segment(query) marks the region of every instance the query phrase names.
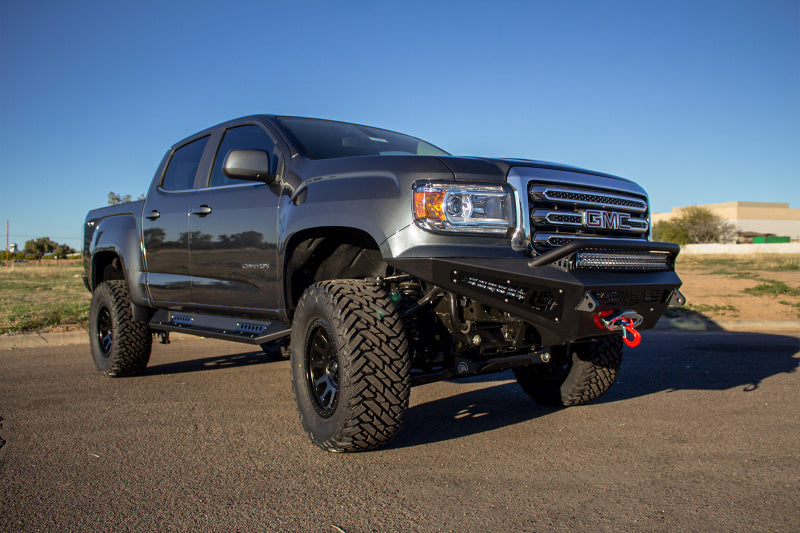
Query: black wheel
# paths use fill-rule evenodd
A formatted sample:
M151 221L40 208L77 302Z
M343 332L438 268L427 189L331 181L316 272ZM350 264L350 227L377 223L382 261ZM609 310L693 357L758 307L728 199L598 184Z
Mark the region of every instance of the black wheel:
M551 361L546 364L537 364L513 369L517 381L526 393L539 403L557 406L570 406L587 404L603 395L611 386L615 380L622 360L622 340L620 335L613 335L590 341L555 347L551 350Z
M112 280L101 283L95 290L92 297L89 320L89 333L91 350L97 369L108 376L119 377L139 375L145 370L151 351L152 338L147 323L133 320L127 286L123 280Z
M302 424L314 444L328 451L352 452L376 449L388 443L400 429L408 404L410 388L409 380L410 362L403 324L386 292L376 284L367 281L340 280L317 283L308 288L302 296L294 316L291 339L291 357L293 389Z

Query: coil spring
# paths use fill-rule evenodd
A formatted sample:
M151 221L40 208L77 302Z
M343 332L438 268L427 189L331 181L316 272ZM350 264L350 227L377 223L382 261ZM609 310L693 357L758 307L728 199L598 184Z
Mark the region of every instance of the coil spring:
M420 286L418 282L414 281L407 281L405 282L401 282L398 286L401 293L405 296L415 301L422 297L422 291Z

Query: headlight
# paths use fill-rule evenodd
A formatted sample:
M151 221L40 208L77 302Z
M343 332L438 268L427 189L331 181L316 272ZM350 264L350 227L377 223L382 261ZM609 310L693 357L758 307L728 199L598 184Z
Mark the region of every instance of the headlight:
M443 231L489 233L503 234L515 225L515 214L513 204L513 196L510 190L502 185L479 185L452 183L433 183L426 182L415 184L413 188L414 215L416 223L426 229Z

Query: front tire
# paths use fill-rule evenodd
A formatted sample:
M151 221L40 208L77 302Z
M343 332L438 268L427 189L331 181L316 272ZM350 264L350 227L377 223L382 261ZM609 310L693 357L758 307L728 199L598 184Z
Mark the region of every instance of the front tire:
M91 350L96 367L101 372L110 377L127 377L141 374L146 367L151 353L152 337L147 322L133 321L130 299L126 283L122 280L109 280L98 285L92 296L89 319L89 333Z
M620 335L612 335L590 341L555 347L551 350L552 360L548 363L515 368L514 373L518 383L526 393L538 402L545 405L562 406L584 405L602 396L611 386L615 380L619 370L622 358L622 340Z
M402 322L393 303L384 289L372 282L352 280L318 282L307 289L300 300L293 321L291 340L292 383L297 406L303 427L314 444L327 451L350 452L376 449L388 443L400 429L408 406L410 387L409 377L410 361L407 342Z

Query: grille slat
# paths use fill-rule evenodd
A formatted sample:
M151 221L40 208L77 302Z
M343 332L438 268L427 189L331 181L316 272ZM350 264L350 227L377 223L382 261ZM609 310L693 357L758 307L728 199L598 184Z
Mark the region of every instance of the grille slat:
M529 192L530 198L534 203L549 202L564 204L580 205L598 208L616 208L637 213L645 213L647 209L647 202L643 199L598 191L548 186L531 186Z

